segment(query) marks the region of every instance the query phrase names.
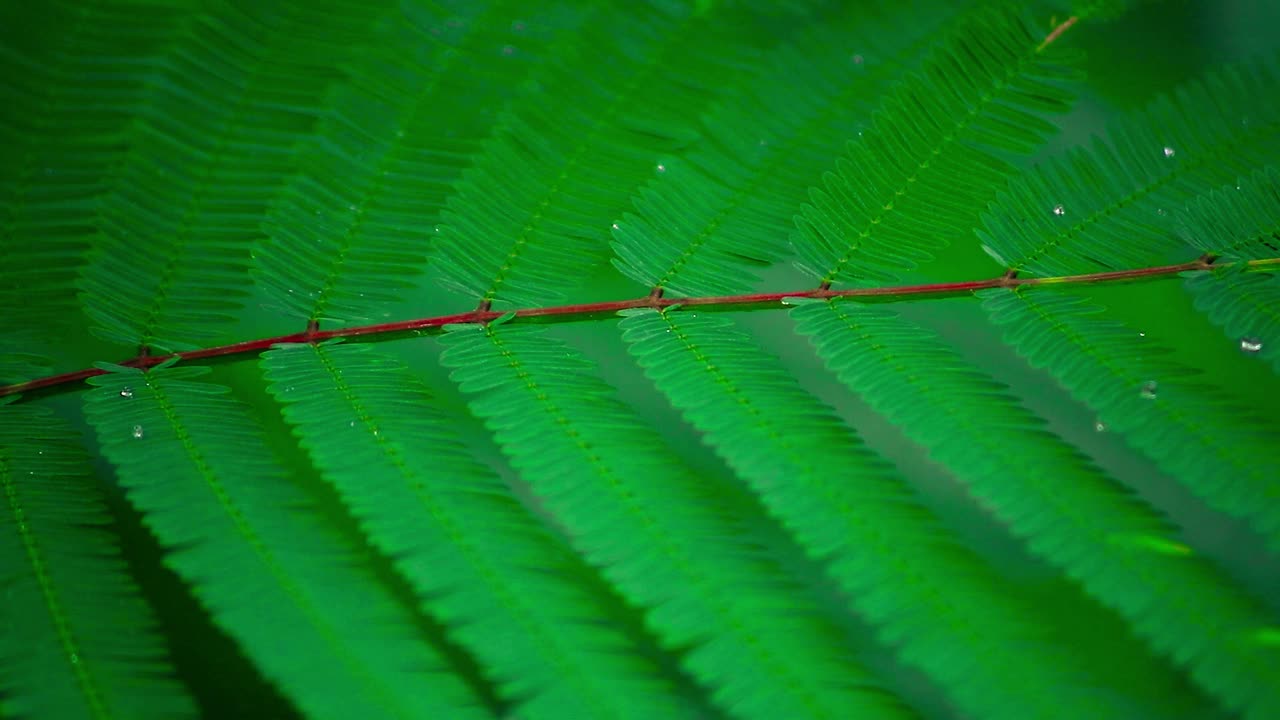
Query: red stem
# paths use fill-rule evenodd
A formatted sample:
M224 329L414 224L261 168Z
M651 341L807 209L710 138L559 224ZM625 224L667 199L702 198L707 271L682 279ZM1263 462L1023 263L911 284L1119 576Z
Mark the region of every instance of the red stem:
M1178 264L1117 271L1042 278L1019 278L1008 275L984 280L839 290L826 289L704 297L670 298L651 293L645 297L627 300L521 309L514 311L515 317L583 316L636 308L665 308L673 306L729 306L780 303L786 298L896 298L921 295L934 296L989 289L1055 284L1075 284L1109 282L1171 275L1185 271L1206 270L1212 267L1229 267L1231 263L1213 265L1211 257L1205 256L1193 261ZM140 355L118 364L125 366L145 369L175 358L186 361L265 351L276 344L316 342L337 338L381 335L436 328L449 324L489 322L504 315L501 311L475 310L469 312L372 325L355 326L323 331L310 327L303 332L166 355ZM81 381L108 372L95 367L0 387L0 397ZM1280 258L1244 262L1249 268L1280 264Z

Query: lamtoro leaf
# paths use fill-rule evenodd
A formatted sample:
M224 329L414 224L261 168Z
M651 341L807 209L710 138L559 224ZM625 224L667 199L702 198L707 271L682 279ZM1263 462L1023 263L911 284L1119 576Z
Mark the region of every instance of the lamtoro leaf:
M1280 98L1273 92L1280 79L1275 58L1268 62L1218 69L1113 125L1106 142L1096 139L1088 150L1079 149L1017 177L984 214L978 236L1009 268L1024 274L1045 276L1095 272L1186 261L1196 254L1176 233L1176 216L1188 200L1249 173L1258 165L1280 161Z
M335 88L326 102L330 109L294 160L296 171L267 214L266 232L254 248L255 272L274 298L289 314L309 320L345 324L382 318L412 285L411 277L424 271L428 254L439 233L440 210L471 153L477 150L492 116L523 87L519 78L536 66L529 60L584 40L584 35L564 32L600 15L600 8L585 6L571 10L549 8L512 23L525 3L455 3L451 7L403 6L385 11L354 58L347 62L352 78ZM469 96L465 107L444 114L438 109L461 91Z
M620 325L630 349L655 384L754 489L811 554L829 563L829 573L841 585L852 607L881 628L881 638L897 647L904 662L920 667L953 695L957 704L977 717L1071 717L1085 710L1090 717L1121 717L1120 709L1079 696L1064 707L1061 694L1046 693L1046 687L1083 686L1081 669L1055 650L1036 628L1035 612L1012 599L997 577L912 501L909 488L822 405L804 392L725 318L690 312L676 314L652 311L625 319ZM1011 643L1024 649L1016 659L999 651ZM945 647L966 658L961 664ZM1025 665L1034 656L1034 671Z
M806 603L779 568L771 567L736 529L730 509L701 487L698 478L670 455L654 432L620 404L589 364L534 326L459 327L443 337L447 347L442 359L463 391L472 396L471 409L486 421L511 463L573 539L575 546L632 602L648 611L648 623L666 648L687 648L681 664L710 691L716 705L742 718L812 717L840 719L867 713L880 717L907 716L845 649L836 629L823 621L817 608Z
M1062 85L1077 77L1056 45L1044 46L1044 35L1022 20L1016 11L988 9L968 17L911 77L885 99L871 126L855 140L798 213L792 240L802 265L824 284L866 284L868 280L884 281L914 267L955 236L956 228L971 228L979 210L1014 169L1005 157L1028 154L1054 130L1044 115L1064 111L1072 98Z
M229 389L206 381L207 367L111 373L90 379L95 388L85 395L85 411L131 502L167 551L169 563L190 586L218 624L239 641L271 680L311 717L421 717L435 713L462 718L491 717L474 693L451 670L441 651L419 634L411 615L392 591L371 571L366 551L339 533L325 518L317 498L289 479L268 450L246 407L228 397Z
M585 273L607 258L609 227L634 188L655 174L685 173L685 162L676 156L697 134L697 113L726 88L754 54L744 47L716 41L735 22L732 10L722 9L696 16L680 4L625 3L597 21L606 27L627 29L608 43L574 49L582 55L557 58L532 80L541 88L555 88L555 92L538 94L503 118L451 195L435 246L440 277L476 301L509 308L555 301L583 282ZM597 70L588 76L577 71L587 61Z
M81 300L95 332L110 341L132 347L143 346L166 350L184 350L223 336L249 290L243 282L252 239L259 234L259 218L283 181L293 143L312 131L315 112L311 101L337 76L331 62L348 50L342 39L371 20L381 3L353 5L321 13L305 11L302 3L280 2L256 5L241 14L226 6L214 14L188 13L176 41L148 79L145 112L140 111L127 140L132 150L115 173L112 192L102 205L101 230L80 276ZM309 19L301 24L291 16L301 13Z
M375 544L396 562L427 610L454 631L456 639L479 657L521 718L591 718L693 717L634 640L619 632L618 604L611 595L591 591L574 556L538 518L523 509L494 472L468 456L451 428L451 419L435 409L423 384L404 367L369 345L314 346L300 344L274 349L262 358L272 391L285 405L284 412L328 481L332 482Z
M167 718L196 716L195 704L175 679L155 618L131 579L111 526L112 519L92 472L91 462L66 423L47 410L29 405L0 406L0 586L5 594L0 613L0 705L8 718Z
M1241 352L1259 357L1280 372L1280 279L1275 272L1250 272L1248 267L1238 261L1257 260L1275 256L1280 250L1280 171L1270 167L1196 199L1181 216L1181 233L1189 244L1215 257L1225 268L1193 273L1184 285L1192 295L1197 308L1239 345Z
M786 239L795 209L803 202L807 188L821 179L810 171L827 166L831 151L856 135L885 91L908 70L919 64L925 39L956 18L961 3L900 3L881 10L861 4L840 16L837 22L808 30L761 59L768 72L743 92L727 98L703 118L703 139L685 155L680 172L659 173L634 196L634 212L626 213L613 227L614 264L623 273L647 288L657 287L677 295L718 295L749 291L757 280L758 270L790 254Z

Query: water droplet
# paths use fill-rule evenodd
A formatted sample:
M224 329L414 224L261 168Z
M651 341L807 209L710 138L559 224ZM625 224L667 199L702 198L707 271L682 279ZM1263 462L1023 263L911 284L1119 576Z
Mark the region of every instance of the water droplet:
M355 212L353 211L357 211L357 207L354 203L348 206L349 210Z
M1263 343L1260 339L1251 337L1245 337L1240 339L1240 348L1242 352L1249 353L1256 353L1261 351L1263 347Z
M656 167L656 171L659 173L665 173L666 171L666 166L663 164L658 164Z
M143 437L144 433L143 429L141 425L134 425L132 431L132 435L135 439L139 439Z
M614 230L618 230L619 229L619 225L617 223L613 223L612 225L612 229Z
M1145 338L1146 335L1145 332L1141 331L1138 332L1139 337Z
M1155 380L1144 382L1140 389L1140 397L1149 400L1153 400L1157 398L1157 390L1158 386Z
M525 22L518 20L512 22L511 26L511 30L515 32L523 32L526 28Z
M1159 208L1156 213L1160 216L1165 216L1167 215L1167 211L1163 208Z
M80 663L80 659L77 653L71 653L69 656L69 660L73 665L77 665Z
M856 65L863 65L865 58L860 54L856 54L851 57L852 62Z
M505 56L509 56L513 55L516 51L515 47L510 45L504 45L502 49L502 54Z
M1100 420L1096 420L1094 424L1094 430L1099 433L1105 432L1109 429L1106 424Z
M1174 157L1175 151L1172 147L1164 146L1163 149L1163 153L1166 158Z
M121 397L129 398L133 397L133 392L131 388L126 386L121 389L119 393Z
M1065 209L1062 204L1058 204L1053 207L1052 211L1054 215L1059 216L1065 215Z

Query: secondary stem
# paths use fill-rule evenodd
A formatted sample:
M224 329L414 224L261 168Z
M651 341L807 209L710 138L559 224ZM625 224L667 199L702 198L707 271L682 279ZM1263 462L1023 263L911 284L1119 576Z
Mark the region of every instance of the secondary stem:
M637 308L665 308L677 305L722 307L764 305L784 307L783 301L788 298L849 299L867 298L880 300L920 296L943 296L994 288L1011 288L1045 285L1102 283L1173 275L1182 272L1230 266L1238 263L1214 264L1211 257L1205 256L1190 262L1118 271L1038 278L1019 278L1008 275L984 280L836 290L826 289L704 297L660 297L653 293L641 298L593 303L519 309L513 312L515 318L567 316L583 317ZM260 352L278 344L319 342L336 338L374 336L435 329L451 324L490 322L508 313L486 309L403 321L321 330L313 325L303 332L166 355L140 355L118 364L125 366L145 369L176 358L187 361ZM80 370L0 387L0 397L82 381L108 372L97 367ZM1248 269L1280 264L1280 257L1242 262Z

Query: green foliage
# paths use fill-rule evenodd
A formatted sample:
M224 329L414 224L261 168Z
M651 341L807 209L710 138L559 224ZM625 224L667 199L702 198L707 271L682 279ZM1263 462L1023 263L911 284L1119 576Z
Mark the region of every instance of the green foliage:
M1271 718L1280 714L1280 425L1271 411L1280 396L1280 74L1276 57L1229 57L1178 88L1143 82L1160 74L1118 65L1105 93L1082 76L1075 44L1135 3L1076 2L1073 12L1009 2L640 1L69 0L0 9L0 383L95 367L101 375L0 402L0 718L227 717L283 706L315 718ZM756 307L690 304L678 298L967 280L1008 274L998 288L890 307L879 298L793 298ZM483 309L503 311L434 329L323 341L315 332ZM650 296L681 304L561 316L555 324L509 310ZM1097 286L1059 276L1189 263L1180 280ZM236 649L229 658L177 645L206 622ZM154 355L237 343L243 352L160 361ZM1134 91L1123 115L1106 104L1127 77ZM1204 8L1176 2L1162 7L1171 24ZM1166 60L1183 49L1152 45L1145 52Z

